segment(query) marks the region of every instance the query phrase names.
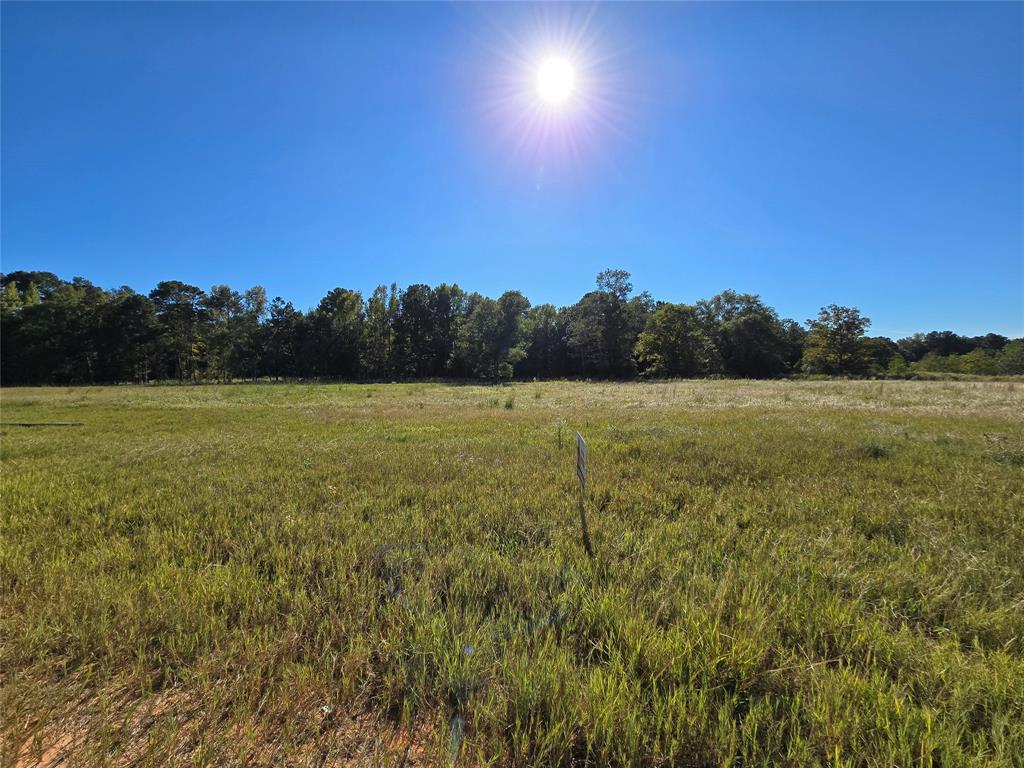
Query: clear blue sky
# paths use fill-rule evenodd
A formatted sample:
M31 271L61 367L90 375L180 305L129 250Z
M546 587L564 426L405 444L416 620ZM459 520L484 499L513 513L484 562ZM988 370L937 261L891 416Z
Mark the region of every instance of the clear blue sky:
M148 292L161 278L244 288L257 283L307 309L335 285L368 291L377 283L452 282L491 295L517 287L535 303L569 304L592 287L594 273L605 267L625 268L658 299L690 302L728 288L759 293L783 314L803 321L829 302L858 306L875 321L871 332L899 337L921 329L1024 334L1024 3L484 5L243 3L75 4L2 3L2 268L47 270ZM538 116L532 70L541 56L564 51L578 69L572 107Z

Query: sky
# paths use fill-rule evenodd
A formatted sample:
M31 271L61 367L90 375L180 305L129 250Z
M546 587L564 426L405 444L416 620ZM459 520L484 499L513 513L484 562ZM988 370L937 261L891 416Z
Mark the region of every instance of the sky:
M637 288L665 301L692 302L728 288L759 294L782 315L804 321L828 303L858 306L873 322L871 333L899 337L928 330L1024 335L1024 3L499 4L495 3L3 3L0 110L0 264L3 270L38 269L147 292L161 279L242 289L258 284L306 309L336 285L369 293L377 283L455 282L490 296L518 288L534 303L571 304L591 288L603 268L628 269ZM550 106L538 96L537 72L552 56L570 64L576 82L565 104Z

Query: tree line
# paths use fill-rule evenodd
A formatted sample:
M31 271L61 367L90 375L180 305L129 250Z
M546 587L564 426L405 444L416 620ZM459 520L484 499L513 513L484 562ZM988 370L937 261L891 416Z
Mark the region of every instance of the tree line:
M242 292L217 284L207 291L180 281L163 281L145 296L125 287L107 291L78 276L68 282L49 272L12 272L0 277L0 380L6 385L303 378L374 380L443 378L482 379L685 377L712 376L770 378L796 374L901 376L928 370L981 374L1024 374L1024 342L996 334L967 338L948 331L919 334L899 340L865 335L871 321L855 308L830 305L804 324L780 316L756 295L727 291L691 305L655 301L648 292L634 293L628 271L607 269L597 276L596 287L571 306L533 305L518 291L507 291L495 300L452 284L377 287L368 297L343 287L330 290L311 311L302 312L280 297L270 300L259 285Z

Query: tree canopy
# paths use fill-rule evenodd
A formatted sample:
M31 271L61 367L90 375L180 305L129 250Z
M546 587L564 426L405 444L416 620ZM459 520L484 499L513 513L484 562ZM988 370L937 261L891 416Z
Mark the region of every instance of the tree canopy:
M104 290L79 277L66 281L49 272L13 272L0 276L0 372L4 385L159 381L223 381L260 378L326 378L356 380L466 378L494 381L511 378L607 378L707 376L776 377L801 372L834 375L910 375L920 370L971 374L1024 373L1024 342L996 334L965 338L947 330L922 333L898 340L864 335L871 322L855 308L829 305L805 326L780 316L758 296L727 290L691 305L658 303L646 292L635 293L629 272L608 268L597 275L595 288L570 306L532 305L519 291L508 291L495 300L453 285L378 286L369 296L339 286L328 291L314 308L304 312L257 286L241 291L217 284L208 290L177 280L162 281L145 296L126 287Z

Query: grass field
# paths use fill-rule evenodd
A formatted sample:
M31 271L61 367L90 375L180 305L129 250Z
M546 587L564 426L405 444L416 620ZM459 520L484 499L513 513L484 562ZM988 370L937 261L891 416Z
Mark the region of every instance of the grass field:
M0 702L6 766L71 757L71 764L520 765L835 766L1020 766L1024 761L1024 384L949 382L718 382L641 384L532 383L500 387L425 385L299 385L3 390L0 555ZM595 560L583 550L576 502L575 429L590 443L588 510ZM16 426L42 422L81 422L71 426Z

